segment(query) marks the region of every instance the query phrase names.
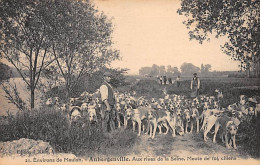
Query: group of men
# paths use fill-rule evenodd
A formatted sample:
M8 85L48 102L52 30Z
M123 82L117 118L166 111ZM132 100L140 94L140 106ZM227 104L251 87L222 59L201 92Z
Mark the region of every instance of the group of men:
M162 76L158 77L160 85L161 84L162 85L166 85L168 82L168 84L172 84L176 82L177 87L181 86L180 85L180 77L179 74L174 82L171 77L166 78L168 77L164 76Z
M190 85L191 93L191 98L194 98L198 96L200 87L200 80L197 76L197 73L195 73L194 72L193 77L191 81L191 87ZM168 80L168 83L171 84L173 83L171 78L169 77L167 80L167 77L165 76L160 76L159 78L161 86L162 84L166 85L167 81ZM179 75L178 75L175 81L176 82L176 86L179 87L180 87L180 82L181 80Z

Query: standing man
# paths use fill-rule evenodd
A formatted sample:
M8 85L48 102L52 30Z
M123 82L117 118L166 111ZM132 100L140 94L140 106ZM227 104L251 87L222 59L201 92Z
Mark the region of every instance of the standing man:
M200 82L199 78L197 77L197 73L195 73L194 72L193 77L191 81L191 98L196 98L198 95L199 94Z
M162 86L163 79L162 75L161 77L160 75L160 83Z
M176 79L176 84L178 88L180 85L180 75L178 75Z
M171 84L172 84L172 78L170 76L168 79L168 83Z
M166 86L167 78L164 74L163 79L164 86L165 84Z
M115 129L115 117L116 119L114 107L115 102L115 98L113 89L109 82L111 81L111 76L113 75L109 72L105 72L104 75L104 81L100 88L101 97L102 103L101 115L102 123L102 128L104 132L107 132L108 130L107 126L108 124L112 133Z

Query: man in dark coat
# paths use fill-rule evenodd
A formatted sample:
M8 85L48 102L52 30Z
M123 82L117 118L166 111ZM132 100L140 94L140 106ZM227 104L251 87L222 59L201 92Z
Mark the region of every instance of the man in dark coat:
M195 73L194 72L193 77L191 81L191 98L194 98L198 96L199 92L200 84L200 80L197 76L197 73Z
M170 76L168 79L169 84L172 84L172 78Z
M167 79L166 75L165 77L164 75L163 78L164 85L166 85Z

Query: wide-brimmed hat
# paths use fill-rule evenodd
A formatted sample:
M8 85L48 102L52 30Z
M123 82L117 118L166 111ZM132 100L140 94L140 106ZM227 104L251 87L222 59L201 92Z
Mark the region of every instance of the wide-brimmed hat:
M113 75L109 72L104 72L103 76L107 76L111 77Z

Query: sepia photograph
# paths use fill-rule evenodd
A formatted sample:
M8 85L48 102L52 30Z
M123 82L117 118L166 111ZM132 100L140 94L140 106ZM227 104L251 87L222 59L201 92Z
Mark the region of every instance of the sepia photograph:
M82 0L0 0L0 165L260 165L260 51L260 32L259 28L260 2L255 0Z

